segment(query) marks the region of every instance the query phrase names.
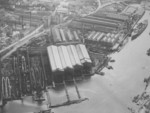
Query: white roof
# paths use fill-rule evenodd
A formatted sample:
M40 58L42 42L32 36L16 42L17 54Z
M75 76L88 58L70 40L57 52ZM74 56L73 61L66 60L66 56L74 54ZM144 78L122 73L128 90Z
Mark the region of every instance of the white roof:
M72 68L73 68L69 55L68 50L67 52L67 47L65 46L60 46L62 50L64 57L67 67Z
M111 36L111 33L107 33L106 36L109 37Z
M48 53L49 58L51 67L52 69L52 71L54 71L58 70L63 71L63 69L60 57L58 52L58 48L57 47L52 45L52 46L47 47Z
M98 42L101 38L102 40L102 38L105 34L106 33L101 33L99 37L98 36L97 40Z
M118 38L120 36L119 32L118 34L116 34L114 38Z
M70 30L68 28L67 34L70 41L74 40L74 38Z
M77 52L79 56L81 63L83 63L87 62L92 63L91 59L90 58L86 48L85 45L81 44L77 44L79 45L76 45Z
M115 34L112 33L111 36L111 38L114 38Z
M58 51L60 56L61 62L64 69L68 67L67 66L65 60L64 55L62 51L62 48L60 47L58 47Z
M107 38L106 36L102 39L105 43L106 42Z
M67 41L66 38L65 33L64 35L64 30L61 29L59 30L63 41Z
M76 64L76 62L72 51L70 46L67 46L67 50L72 64L74 67Z
M69 45L72 51L74 57L77 65L82 65L80 61L80 59L77 52L75 45Z
M54 28L54 32L56 36L57 37L52 37L57 41L62 41L59 30L58 28Z
M83 63L86 61L84 61L84 57L79 45L76 45L76 49L80 60L82 64Z
M92 31L88 37L87 38L87 39L91 39L94 35L96 32L94 31Z
M96 40L96 38L99 37L97 36L101 34L98 32L92 37L92 40Z
M73 32L75 39L75 40L79 40L79 39L78 35L76 31L73 31Z
M79 45L79 46L81 50L85 60L90 63L92 63L92 62L89 55L87 50L85 46L86 45L80 44Z
M57 69L54 58L52 50L53 49L49 46L50 47L47 47L48 56L51 67L52 71L58 70Z

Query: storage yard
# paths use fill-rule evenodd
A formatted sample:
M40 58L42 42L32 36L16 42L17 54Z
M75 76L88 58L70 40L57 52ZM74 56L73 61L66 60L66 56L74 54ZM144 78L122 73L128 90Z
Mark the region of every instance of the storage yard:
M58 1L44 2L39 2L35 3L31 1L27 3L23 2L18 2L14 4L15 8L10 10L0 9L0 16L0 66L0 106L5 108L9 102L16 100L20 100L24 103L26 97L32 97L33 102L48 106L46 109L48 113L52 113L53 108L80 103L89 99L90 98L82 96L79 90L78 84L86 80L90 79L97 74L103 76L105 75L104 68L111 70L114 68L108 64L116 61L110 56L121 51L128 42L132 33L134 27L143 16L145 14L145 10L138 6L134 12L130 9L134 6L119 2L112 2L112 8L115 4L117 12L113 12L107 11L107 5L100 7L100 2L95 0L93 3L81 1L80 0L69 2L67 0L63 2ZM53 104L50 95L50 91L59 91L60 89L65 91L66 101ZM68 89L69 85L74 85L77 96L77 99L71 99L71 94L69 94ZM108 3L108 8L111 6ZM83 7L80 6L82 2ZM76 10L80 8L79 12ZM67 7L66 4L70 4ZM40 113L43 111L37 111Z

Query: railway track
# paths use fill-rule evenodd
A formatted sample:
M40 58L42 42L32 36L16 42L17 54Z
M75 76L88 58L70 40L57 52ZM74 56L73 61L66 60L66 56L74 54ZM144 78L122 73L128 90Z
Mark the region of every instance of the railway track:
M18 41L14 43L0 51L0 55L3 55L1 57L1 61L2 61L8 57L13 53L19 48L26 44L27 44L32 40L44 34L45 34L46 30L40 32L40 31L43 27L43 25L40 26L32 32Z

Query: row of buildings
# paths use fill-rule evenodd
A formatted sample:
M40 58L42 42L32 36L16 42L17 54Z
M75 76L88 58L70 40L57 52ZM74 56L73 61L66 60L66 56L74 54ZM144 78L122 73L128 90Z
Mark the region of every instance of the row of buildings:
M54 12L50 13L45 11L44 13L38 12L35 13L31 12L27 13L20 10L12 12L10 13L17 16L18 20L20 17L22 22L21 25L26 22L30 24L30 28L33 27L35 28L42 24L48 25L41 28L47 33L42 36L45 40L44 44L40 45L41 40L37 40L42 37L40 35L37 39L28 40L30 41L23 47L16 49L18 50L13 52L7 60L2 61L0 69L6 72L11 73L7 75L1 72L1 79L4 80L0 89L3 95L0 99L8 101L12 98L16 100L27 95L33 95L33 92L37 92L38 94L46 90L50 86L54 87L58 84L62 84L66 87L66 82L70 81L75 83L79 78L89 77L97 73L97 69L101 71L106 65L107 67L110 60L109 55L121 48L128 39L129 32L134 24L142 17L145 12L141 7L137 7L120 2L113 2L106 5L99 9L96 13L84 16L79 15L76 17L69 14L65 12ZM64 21L59 22L54 18L58 16L60 20L64 20L64 18L69 18L69 22L64 24L63 25ZM37 42L37 46L34 46L33 42ZM45 24L43 21L43 16L45 19ZM15 99L11 94L12 92L15 97ZM10 81L9 85L6 81ZM11 90L9 86L13 86ZM20 92L18 94L13 92ZM31 37L35 37L32 34ZM35 23L35 25L32 24ZM67 90L66 93L67 96Z

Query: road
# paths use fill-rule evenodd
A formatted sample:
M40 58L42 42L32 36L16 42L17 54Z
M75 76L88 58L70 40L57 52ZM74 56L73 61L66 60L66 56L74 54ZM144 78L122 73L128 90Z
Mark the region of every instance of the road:
M111 66L113 66L114 70L110 70L106 69L102 70L106 73L105 76L96 75L91 78L92 79L85 80L77 84L78 85L81 96L81 97L85 97L89 98L89 101L82 102L82 103L69 106L65 107L61 107L57 109L52 109L56 113L130 113L130 111L126 108L131 107L135 109L137 108L133 102L132 104L132 98L138 94L140 94L144 89L145 85L143 82L144 78L148 77L150 73L150 57L146 55L147 50L150 48L150 38L149 34L150 24L148 26L148 27L144 32L143 34L133 41L128 43L124 48L123 50L118 53L116 53L111 57L117 61L114 63L110 63ZM23 104L19 101L10 102L3 110L3 113L27 113L31 111L36 111L40 109L45 109L46 106L39 106L35 103L32 102L31 98L26 98L24 104ZM61 103L67 100L66 97L64 89L59 89L61 90L52 90L50 91L51 103L53 105L59 103ZM69 97L72 99L76 99L78 98L74 86L70 85L69 87L68 85L68 92L71 96ZM143 18L141 19L149 19L149 24L150 23L150 16L149 14L150 12L146 12Z
M81 93L81 96L88 97L90 100L77 105L73 105L69 107L63 107L55 110L55 113L108 113L130 113L130 111L126 108L128 107L132 107L136 109L136 106L132 102L132 98L136 95L141 93L144 89L145 85L143 82L144 78L149 76L150 72L150 57L146 56L146 52L150 47L150 39L149 32L150 24L149 24L147 29L145 30L143 34L134 41L127 44L122 51L111 56L117 61L113 64L109 64L113 66L114 70L103 69L106 74L104 77L97 75L93 77L89 80L88 81L84 81L84 83L79 84L79 89ZM146 12L146 13L142 19L148 18L150 23L150 19L149 12ZM75 96L74 90L71 86L69 92L70 92ZM62 91L59 95L63 95Z

